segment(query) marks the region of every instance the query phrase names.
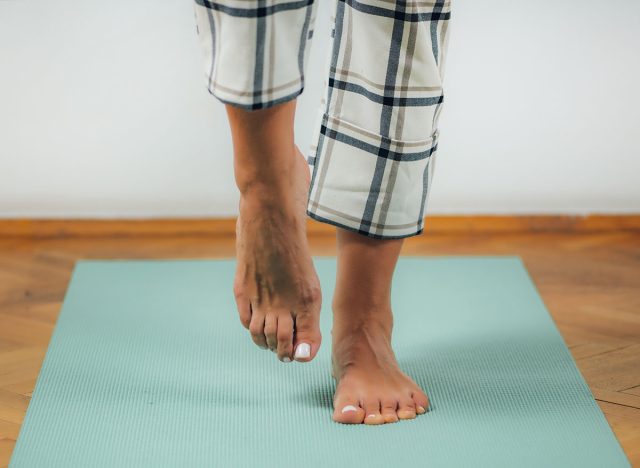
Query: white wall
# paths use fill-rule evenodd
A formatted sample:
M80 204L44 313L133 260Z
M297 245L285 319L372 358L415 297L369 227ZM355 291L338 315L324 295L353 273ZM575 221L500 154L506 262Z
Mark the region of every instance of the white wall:
M236 214L237 194L233 180L230 140L223 107L205 91L191 0L55 0L0 0L0 216L79 217L227 216ZM640 2L633 0L565 0L534 2L523 0L454 0L445 84L445 109L442 116L440 149L428 213L547 213L640 212L640 154L638 141L640 118ZM308 74L308 86L299 103L298 140L306 149L320 96L329 33L328 0L322 0Z

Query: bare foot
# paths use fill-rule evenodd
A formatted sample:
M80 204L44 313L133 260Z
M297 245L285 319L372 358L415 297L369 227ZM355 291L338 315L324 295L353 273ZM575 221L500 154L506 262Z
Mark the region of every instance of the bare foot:
M260 347L274 351L282 362L289 362L293 359L303 362L313 360L321 343L319 316L321 304L320 284L309 251L306 235L306 206L310 180L309 168L302 154L294 147L296 153L291 155L291 168L285 190L263 189L244 193L240 201L240 212L236 227L236 250L237 266L234 284L234 292L241 322L250 331L253 341Z
M334 304L334 325L332 331L333 346L332 355L333 375L338 385L334 398L334 408L333 419L338 422L348 424L380 424L396 422L402 419L411 419L427 411L429 402L427 396L413 380L400 370L391 346L392 315L390 307L385 306L377 310L359 311L353 302L349 310L337 310ZM364 317L361 321L357 317Z

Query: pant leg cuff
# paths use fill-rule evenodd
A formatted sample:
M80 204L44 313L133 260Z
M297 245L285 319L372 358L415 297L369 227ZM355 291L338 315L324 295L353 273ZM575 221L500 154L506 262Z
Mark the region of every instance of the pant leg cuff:
M318 144L308 162L313 166L313 172L306 214L313 219L379 239L398 239L422 234L424 226L424 214L433 175L438 136L437 130L427 139L415 141L397 140L387 138L330 115L322 114L320 118Z
M307 210L307 214L310 218L322 223L328 224L348 231L357 233L375 239L400 239L419 235L423 233L423 228L419 228L417 231L405 234L394 235L390 234L376 234L370 231L361 229L360 227L354 227L353 223L348 224L335 220L340 218L330 219L326 218Z

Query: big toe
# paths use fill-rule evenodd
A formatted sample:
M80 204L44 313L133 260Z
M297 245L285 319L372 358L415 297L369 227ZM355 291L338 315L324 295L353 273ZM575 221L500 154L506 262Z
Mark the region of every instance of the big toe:
M345 398L343 399L339 399L334 406L333 420L339 423L348 424L359 424L363 423L365 415L365 410L360 405L357 399L353 398Z
M308 362L315 358L321 343L321 335L318 322L316 318L305 315L302 316L298 315L295 320L295 333L293 345L294 349L294 360L301 362Z

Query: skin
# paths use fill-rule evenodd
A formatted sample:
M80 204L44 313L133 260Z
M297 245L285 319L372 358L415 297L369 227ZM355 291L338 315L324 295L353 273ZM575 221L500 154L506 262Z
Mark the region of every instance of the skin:
M294 144L293 135L293 121L295 113L295 100L263 110L247 111L227 105L227 111L234 147L234 169L236 182L241 196L236 231L237 268L234 283L234 292L241 322L248 329L255 344L264 349L272 349L283 362L290 362L298 345L305 343L309 345L309 356L295 357L300 362L311 361L315 356L321 343L319 316L321 305L321 290L308 247L305 214L310 175L307 163Z
M414 381L400 370L391 346L393 319L391 304L391 287L393 274L404 240L382 240L370 238L354 232L337 229L338 263L335 290L332 306L334 316L332 332L332 370L337 386L334 402L334 420L343 423L379 424L396 422L402 419L411 419L426 412L429 403L426 395ZM355 410L343 412L346 407Z
M309 167L294 142L293 126L296 100L265 109L250 111L226 105L234 148L234 175L241 195L236 232L237 267L234 282L234 291L240 320L257 346L274 352L282 362L309 362L316 356L322 340L319 328L319 316L322 302L320 284L312 262L306 235L306 209L310 178ZM334 322L332 330L332 373L337 385L334 401L334 421L347 424L381 424L414 418L428 409L428 398L415 382L400 370L391 347L393 317L390 300L392 278L403 241L373 239L364 235L337 228L338 265L333 303ZM295 351L303 344L308 344L309 355L296 355Z

